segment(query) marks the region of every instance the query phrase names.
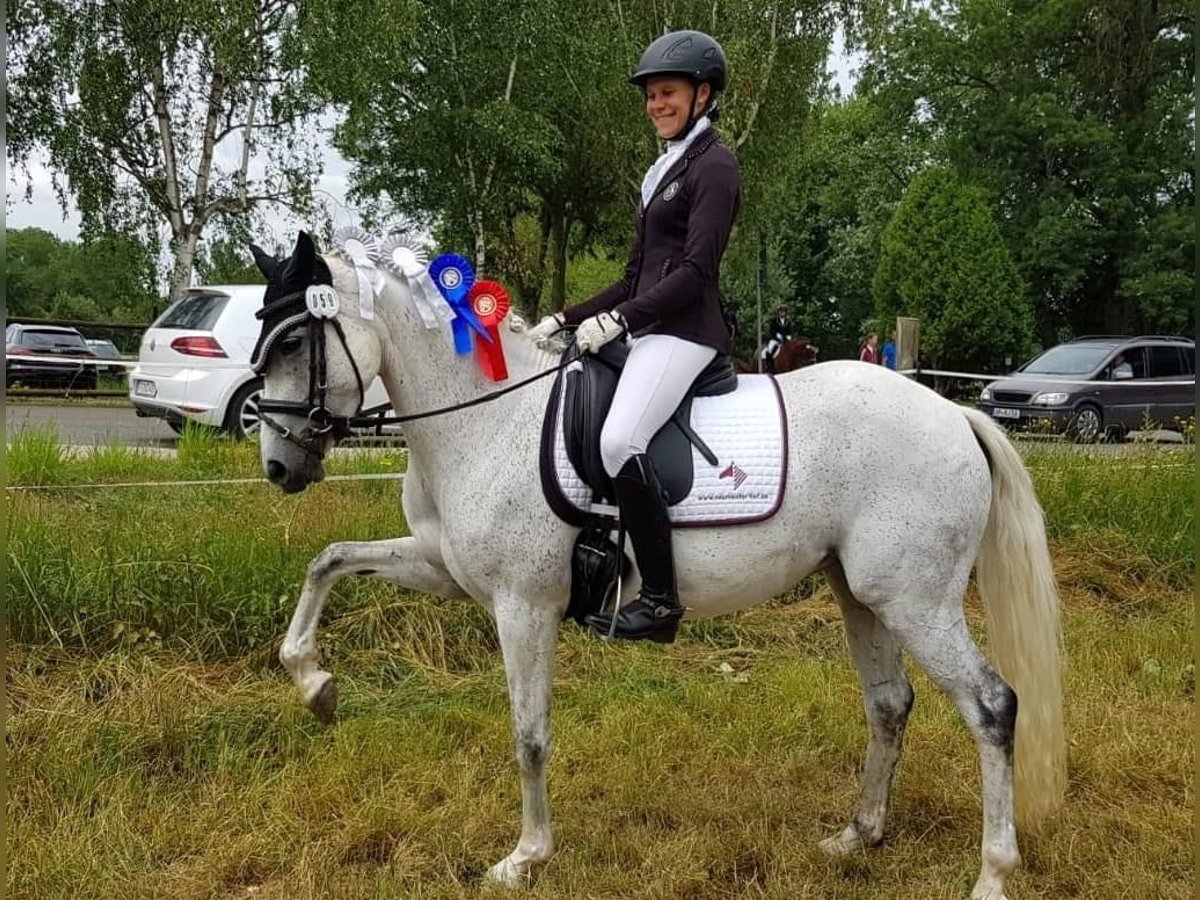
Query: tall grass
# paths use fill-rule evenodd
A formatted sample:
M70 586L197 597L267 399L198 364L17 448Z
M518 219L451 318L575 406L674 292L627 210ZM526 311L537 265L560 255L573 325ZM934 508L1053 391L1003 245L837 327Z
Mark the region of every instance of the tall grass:
M406 529L394 481L325 484L292 498L265 484L107 490L79 486L98 482L223 477L257 471L256 449L193 436L178 460L100 448L89 458L68 457L47 437L9 446L9 483L65 485L61 490L7 494L8 894L25 898L440 898L509 896L478 884L485 868L511 850L519 829L520 794L512 758L505 680L492 627L484 611L351 578L337 587L323 624L322 645L343 689L339 724L322 729L298 705L273 659L309 560L329 541L393 537ZM558 647L552 788L559 851L530 894L558 898L964 898L980 865L977 754L956 711L921 674L885 845L840 863L824 858L813 845L845 824L853 809L865 740L859 686L846 655L837 609L827 589L812 580L786 598L733 617L691 624L672 648L603 645L569 627ZM1191 897L1192 719L1194 672L1186 639L1194 619L1184 572L1195 562L1179 535L1191 530L1191 470L1145 467L1174 457L1119 459L1028 455L1054 540L1065 611L1070 778L1067 809L1052 829L1022 841L1025 863L1011 890L1022 898ZM404 466L400 454L362 452L336 462L347 471L393 471Z
M1133 452L1120 456L1096 456L1058 450L1028 450L1025 455L1045 512L1050 538L1100 554L1117 553L1144 573L1153 572L1180 586L1191 583L1194 571L1194 527L1195 445L1167 452L1154 447L1132 447Z

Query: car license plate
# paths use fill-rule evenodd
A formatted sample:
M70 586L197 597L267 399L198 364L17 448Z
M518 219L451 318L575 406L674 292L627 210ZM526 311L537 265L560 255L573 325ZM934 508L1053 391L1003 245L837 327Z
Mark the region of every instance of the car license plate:
M151 398L156 397L156 386L154 382L139 379L135 381L134 390L135 395L143 397L147 397Z
M1018 409L997 407L992 410L992 414L994 418L1017 419L1020 417L1020 412Z

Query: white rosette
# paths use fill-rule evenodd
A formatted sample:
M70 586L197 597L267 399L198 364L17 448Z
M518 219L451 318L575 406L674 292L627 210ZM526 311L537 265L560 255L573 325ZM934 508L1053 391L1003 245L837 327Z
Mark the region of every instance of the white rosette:
M418 312L426 329L433 330L453 318L453 311L443 299L427 273L428 259L426 252L418 242L405 233L391 233L378 244L376 260L379 264L406 282L409 287Z
M359 305L361 318L369 320L374 318L374 303L375 295L382 291L384 284L382 274L378 271L375 261L379 256L379 242L376 237L357 226L343 226L334 231L333 244L352 262L358 277Z

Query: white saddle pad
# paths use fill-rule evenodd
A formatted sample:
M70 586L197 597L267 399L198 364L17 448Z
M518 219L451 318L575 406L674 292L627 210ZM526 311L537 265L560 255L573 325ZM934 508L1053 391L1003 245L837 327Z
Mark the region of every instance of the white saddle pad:
M738 390L721 396L694 398L690 426L719 459L714 468L695 447L691 447L694 477L690 494L668 509L672 523L682 527L723 526L759 522L775 514L782 501L787 468L787 442L786 417L775 378L765 375L738 375ZM553 473L562 496L579 511L615 515L615 507L591 503L592 489L582 480L567 456L562 434L562 398L558 404L553 453Z

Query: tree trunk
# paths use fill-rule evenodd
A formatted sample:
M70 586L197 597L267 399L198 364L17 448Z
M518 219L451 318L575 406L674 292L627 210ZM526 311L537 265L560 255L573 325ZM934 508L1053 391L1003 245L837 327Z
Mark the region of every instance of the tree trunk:
M552 263L551 312L558 312L565 307L567 248L567 243L572 222L570 215L565 209L556 209L550 215L550 235L553 256Z
M199 232L190 228L186 233L173 241L174 261L170 282L170 299L172 303L180 299L191 285L193 264L199 236Z
M482 211L477 206L471 213L471 223L474 239L474 264L476 273L483 273L485 269L486 256L485 243L485 234Z

